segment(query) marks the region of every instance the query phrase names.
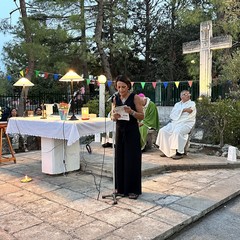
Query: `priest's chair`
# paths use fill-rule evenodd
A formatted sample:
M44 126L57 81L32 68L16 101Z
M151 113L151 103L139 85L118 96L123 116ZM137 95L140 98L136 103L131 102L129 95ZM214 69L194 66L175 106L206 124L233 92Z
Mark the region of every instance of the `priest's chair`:
M195 125L194 125L188 135L188 138L184 149L184 153L186 156L188 152L190 147L190 141L194 133L195 127Z
M14 155L14 150L13 150L11 142L9 137L7 133L6 134L7 122L0 122L0 164L1 162L14 161L14 163L16 163L16 159ZM2 153L3 147L3 137L5 134L6 138L8 144L9 150L11 154L11 157L3 157Z

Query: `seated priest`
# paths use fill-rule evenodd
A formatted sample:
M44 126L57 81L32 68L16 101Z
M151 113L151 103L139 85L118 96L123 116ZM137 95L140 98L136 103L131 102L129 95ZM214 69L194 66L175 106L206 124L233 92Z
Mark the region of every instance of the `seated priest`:
M171 157L176 160L183 158L185 146L187 142L189 134L191 130L195 124L196 118L196 107L195 102L190 100L191 95L188 90L183 90L180 94L181 101L176 103L173 108L170 114L170 122L159 130L156 142L156 146L157 144L162 153L159 155L162 157Z
M157 108L154 102L153 102L147 97L142 93L138 94L141 98L142 103L143 107L144 114L144 118L143 120L139 122L139 129L141 137L141 150L144 151L146 150L147 140L148 133L150 129L153 129L157 131L159 130L159 117Z

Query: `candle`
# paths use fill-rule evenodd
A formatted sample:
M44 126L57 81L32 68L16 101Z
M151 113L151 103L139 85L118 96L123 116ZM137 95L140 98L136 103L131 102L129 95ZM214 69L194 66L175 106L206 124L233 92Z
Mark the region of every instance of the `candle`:
M81 108L82 118L84 120L88 120L89 118L89 108L87 107L83 107Z

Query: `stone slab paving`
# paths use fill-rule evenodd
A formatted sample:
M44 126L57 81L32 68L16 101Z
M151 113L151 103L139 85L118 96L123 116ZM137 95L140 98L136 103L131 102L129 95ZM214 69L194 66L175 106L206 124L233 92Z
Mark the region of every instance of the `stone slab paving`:
M157 148L143 154L143 162L142 166L143 174L142 184L143 194L136 200L125 198L118 198L117 204L113 205L113 198L101 198L113 192L112 174L113 148L104 149L98 144L91 144L93 154L89 154L82 146L81 155L81 170L57 175L49 175L41 172L41 151L35 151L16 154L17 163L8 162L0 164L0 240L50 240L93 240L98 239L109 240L166 239L183 228L229 200L240 194L240 161L230 162L224 158L197 154L191 154L178 161L166 158L160 158ZM26 175L32 177L32 182L22 184L21 179Z

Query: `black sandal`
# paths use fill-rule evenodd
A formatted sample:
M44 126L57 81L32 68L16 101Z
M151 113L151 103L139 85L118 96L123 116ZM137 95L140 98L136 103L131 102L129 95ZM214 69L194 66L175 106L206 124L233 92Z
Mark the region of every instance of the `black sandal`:
M134 193L130 193L129 195L129 199L133 199L136 200L139 196L139 195Z

